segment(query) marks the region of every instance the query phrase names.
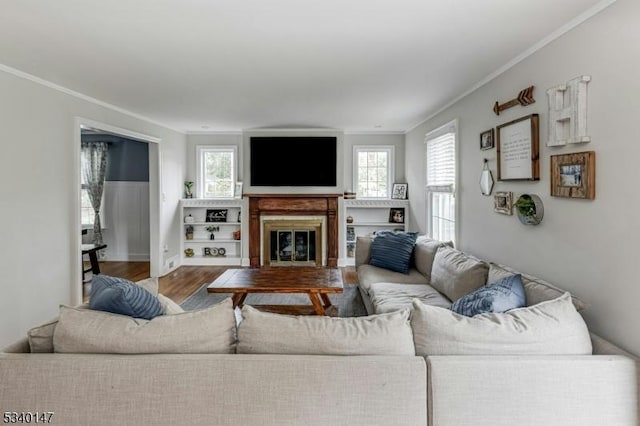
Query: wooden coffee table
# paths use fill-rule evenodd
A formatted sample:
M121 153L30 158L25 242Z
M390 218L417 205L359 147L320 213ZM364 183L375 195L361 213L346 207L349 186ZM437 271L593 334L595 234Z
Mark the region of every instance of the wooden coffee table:
M343 293L342 273L338 268L308 267L264 267L262 268L251 268L229 269L208 286L207 291L211 293L232 293L233 307L242 307L245 299L249 293L303 293L308 295L312 305L263 305L255 306L256 308L273 312L293 314L309 314L326 315L327 310L333 307L328 295L332 293Z

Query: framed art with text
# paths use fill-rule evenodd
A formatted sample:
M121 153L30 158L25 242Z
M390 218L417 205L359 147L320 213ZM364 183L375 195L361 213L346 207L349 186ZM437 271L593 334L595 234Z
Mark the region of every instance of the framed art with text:
M520 180L539 180L539 118L538 114L532 114L498 126L497 127L496 137L497 145L498 181Z

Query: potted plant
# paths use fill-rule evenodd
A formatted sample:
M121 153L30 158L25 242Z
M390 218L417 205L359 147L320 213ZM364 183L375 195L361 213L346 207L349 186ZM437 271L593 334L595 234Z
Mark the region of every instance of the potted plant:
M538 225L542 220L544 212L542 201L537 195L531 194L522 194L518 199L514 205L516 208L518 217L521 223L529 225Z
M192 181L185 181L184 185L185 187L185 198L193 198L192 187L193 189L194 182Z
M214 232L218 232L219 230L219 226L210 225L205 228L209 233L210 231L210 240L214 240L215 239L215 235Z

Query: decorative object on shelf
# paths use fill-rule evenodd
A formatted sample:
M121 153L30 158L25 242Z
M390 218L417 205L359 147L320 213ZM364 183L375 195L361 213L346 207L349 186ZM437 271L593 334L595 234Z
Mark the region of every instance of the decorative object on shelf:
M580 152L568 154L556 155L551 155L551 196L572 198L591 199L595 199L595 151Z
M353 223L354 220L352 216L347 216L346 218L346 222L349 223Z
M392 223L404 223L405 212L405 208L392 208L390 209L389 218L389 222Z
M393 185L391 198L394 199L407 199L408 193L408 184L406 183L394 183Z
M208 222L226 222L227 220L228 209L207 209L206 213L206 217L205 221Z
M348 242L352 242L356 240L356 236L354 227L352 226L348 226L346 230L346 239Z
M233 232L233 239L236 240L240 240L241 238L241 231L239 230L237 230Z
M237 220L238 223L241 223L242 213L241 211L238 211Z
M494 196L494 211L501 214L508 215L512 215L513 205L513 193L511 192L497 191Z
M522 194L514 204L519 221L526 225L537 225L541 223L544 215L544 208L540 197L534 194Z
M356 193L349 190L344 192L344 199L355 199L356 197Z
M184 250L184 253L186 257L193 257L194 255L195 254L193 249L192 248L188 248Z
M494 105L493 110L496 115L499 115L502 111L517 105L527 106L535 102L533 95L534 86L532 85L520 91L517 97L513 99L502 104L500 104L497 100Z
M355 243L348 243L347 246L347 257L355 257Z
M488 166L488 160L484 158L484 165L481 173L480 182L481 194L487 196L491 195L492 190L494 185L494 182L491 171Z
M206 257L212 257L225 256L226 254L226 249L222 247L216 248L218 247L203 247L203 256Z
M215 226L211 225L205 228L209 233L210 231L210 235L209 239L212 240L216 239L215 238L215 236L214 232L218 232L220 230L219 226Z
M490 130L485 131L480 134L480 149L482 150L486 150L491 149L495 147L495 138L494 140L495 133L494 128L488 129Z
M193 189L194 182L192 181L186 181L184 182L185 192L185 198L193 198L192 187Z
M532 114L501 125L497 126L497 153L498 181L517 180L539 180L539 118L538 114Z
M241 199L242 197L243 182L237 182L235 183L234 192L234 198L237 199Z
M192 240L194 235L194 227L190 225L187 225L185 229L185 238L188 240Z
M188 216L184 217L184 222L188 224L191 224L195 222L195 221L194 217L190 214Z
M548 100L548 131L547 146L562 146L568 143L579 143L590 142L590 138L587 134L587 85L592 77L584 75L573 79L565 83L551 88L546 91Z

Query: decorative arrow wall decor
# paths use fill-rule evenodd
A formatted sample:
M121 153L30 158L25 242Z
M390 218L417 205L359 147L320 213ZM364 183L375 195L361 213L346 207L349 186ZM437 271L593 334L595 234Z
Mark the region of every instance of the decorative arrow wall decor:
M534 85L527 88L522 90L521 90L516 98L502 104L500 104L497 100L494 105L493 110L498 116L501 111L517 105L527 106L535 102L533 95Z

